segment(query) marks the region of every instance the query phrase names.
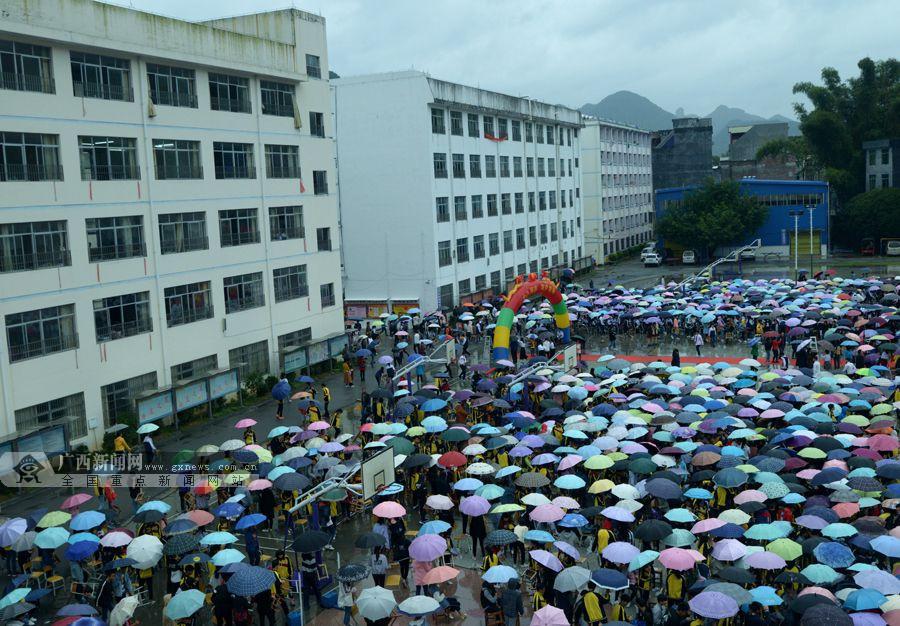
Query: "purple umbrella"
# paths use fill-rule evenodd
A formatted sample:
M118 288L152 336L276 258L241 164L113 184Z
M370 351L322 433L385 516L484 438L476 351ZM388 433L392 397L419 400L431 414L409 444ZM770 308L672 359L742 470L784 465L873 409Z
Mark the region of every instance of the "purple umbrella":
M853 622L854 626L885 626L887 623L882 616L876 613L863 612L850 613L849 616Z
M428 534L416 537L410 544L409 551L410 556L415 560L423 562L429 562L444 554L447 548L447 541L438 535Z
M389 355L385 355L378 358L378 363L383 365L387 365L392 363L393 362L393 358Z
M553 544L559 551L571 557L576 561L580 560L581 556L577 548L568 543L564 541L555 541Z
M692 611L700 616L715 619L725 619L734 616L738 611L738 606L736 601L723 593L711 591L704 591L693 598L689 601L689 605Z
M459 510L466 515L475 516L485 515L489 510L491 506L488 500L480 496L473 495L463 499L460 503Z
M611 562L619 564L626 564L631 562L631 560L640 554L640 550L631 544L624 542L613 542L603 549L601 554L603 558Z
M735 539L725 539L716 543L713 549L712 556L716 559L722 561L734 561L741 558L746 555L747 551L745 546L739 541Z
M512 448L509 452L509 456L513 458L520 458L529 456L534 453L530 448L520 445Z
M876 569L862 571L854 575L854 581L861 587L874 589L885 595L891 595L900 593L900 582L896 577L885 571Z
M553 554L545 550L533 550L529 552L532 559L533 559L540 564L556 572L560 572L563 568L562 562Z
M613 520L623 522L634 522L635 518L633 514L627 510L623 508L615 506L605 507L601 512L601 515Z
M540 437L536 435L527 435L520 441L520 445L526 446L530 448L538 448L544 446L546 442Z
M335 442L327 442L319 447L319 453L328 453L341 452L344 450L344 446L342 444Z
M815 515L802 515L796 518L796 523L800 526L813 530L821 530L828 525L827 521Z
M772 552L764 551L760 551L749 555L745 560L746 564L750 567L759 569L772 570L779 570L786 567L786 561L778 555Z

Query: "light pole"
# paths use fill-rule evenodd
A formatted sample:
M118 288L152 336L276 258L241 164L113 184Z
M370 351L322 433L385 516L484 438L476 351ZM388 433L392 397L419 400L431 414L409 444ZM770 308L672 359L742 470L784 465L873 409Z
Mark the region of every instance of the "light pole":
M816 207L815 205L809 205L806 207L809 212L809 235L810 239L809 242L810 264L810 278L812 277L814 272L813 269L814 241L813 243L813 213Z
M799 218L804 215L804 210L793 210L788 213L794 220L794 259L795 281L799 276Z

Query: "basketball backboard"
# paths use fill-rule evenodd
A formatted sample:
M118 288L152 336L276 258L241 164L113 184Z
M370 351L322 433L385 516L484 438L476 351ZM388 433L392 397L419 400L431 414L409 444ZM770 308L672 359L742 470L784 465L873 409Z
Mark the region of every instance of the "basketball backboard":
M395 479L394 448L387 447L361 462L361 470L363 494L363 500L370 500L380 489L393 483Z
M576 368L578 364L578 347L577 343L573 343L565 347L563 355L564 371L568 371Z

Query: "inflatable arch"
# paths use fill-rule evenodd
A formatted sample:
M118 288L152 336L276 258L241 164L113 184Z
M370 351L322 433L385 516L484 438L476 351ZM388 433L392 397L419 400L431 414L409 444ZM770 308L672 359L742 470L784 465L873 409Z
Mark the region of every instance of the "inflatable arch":
M547 299L552 306L556 326L563 332L563 339L566 344L570 341L570 322L565 300L555 283L549 278L545 272L540 279L533 273L529 275L526 281L523 276L516 277L516 283L507 296L505 305L500 312L494 329L492 356L493 360L510 359L509 343L511 329L516 313L524 301L536 295L540 295Z

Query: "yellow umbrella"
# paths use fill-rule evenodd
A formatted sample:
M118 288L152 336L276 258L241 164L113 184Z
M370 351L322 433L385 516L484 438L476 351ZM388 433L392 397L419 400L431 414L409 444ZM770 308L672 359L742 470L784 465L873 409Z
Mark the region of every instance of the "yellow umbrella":
M614 461L624 460L628 458L628 455L618 451L614 451L606 454L607 457Z
M605 479L601 479L596 481L589 487L588 492L592 494L597 494L605 492L611 490L615 485L611 480Z
M780 538L766 545L766 550L778 555L787 561L793 560L803 555L803 548L799 543L787 538Z
M68 522L73 517L69 513L61 511L51 511L44 515L36 525L37 527L46 528L60 526Z
M614 463L610 458L604 455L595 455L590 457L583 463L584 467L590 470L602 470L611 467Z
M803 449L797 454L801 457L809 459L823 459L827 457L827 453L823 450L813 447L807 447Z
M499 514L516 512L525 510L525 507L518 504L510 503L506 503L497 505L491 509L490 514Z
M409 437L423 436L426 432L425 428L420 426L415 426L408 429L406 434Z

